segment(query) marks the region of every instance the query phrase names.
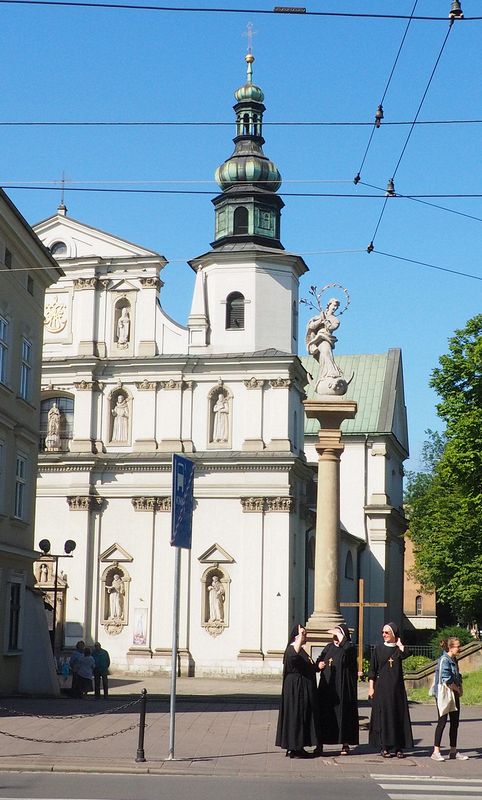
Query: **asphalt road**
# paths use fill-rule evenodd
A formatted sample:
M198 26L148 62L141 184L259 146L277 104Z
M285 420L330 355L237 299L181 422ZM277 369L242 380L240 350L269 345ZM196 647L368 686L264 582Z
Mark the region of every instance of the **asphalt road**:
M161 800L165 798L171 800L261 800L293 800L294 796L298 798L330 798L335 797L339 800L376 800L389 797L372 778L340 778L306 779L244 778L167 776L131 776L81 775L75 774L63 775L25 774L4 774L0 776L0 799L12 798L54 800Z
M40 773L4 774L0 776L0 799L5 800L162 800L250 800L293 800L294 796L298 798L334 798L341 800L478 800L482 797L482 779L412 775L397 775L395 771L387 774L381 772L363 775L310 778L238 777L200 777L143 775L139 776L127 775L122 776L91 774L48 774Z

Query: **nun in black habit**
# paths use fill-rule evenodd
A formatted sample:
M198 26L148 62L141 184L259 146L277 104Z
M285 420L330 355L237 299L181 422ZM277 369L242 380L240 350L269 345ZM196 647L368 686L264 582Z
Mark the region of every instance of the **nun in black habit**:
M369 673L369 699L373 701L368 742L378 749L384 758L389 758L394 755L399 758L404 758L404 749L413 748L413 741L409 711L403 676L402 661L408 654L400 639L398 626L392 622L384 624L382 631L383 643L375 647L372 655Z
M357 745L359 741L359 726L357 690L358 671L356 649L351 640L348 627L343 624L328 631L333 637L333 642L325 646L316 663L321 672L318 688L320 710L321 736L316 752L321 755L323 744L342 744L341 755L350 755L350 745Z
M316 668L314 663L303 648L306 638L306 632L304 626L296 625L291 632L288 645L285 651L283 662L284 666L282 690L275 745L286 749L286 755L292 758L309 758L313 755L304 750L304 746L317 745L320 738L320 731L318 705L316 693Z

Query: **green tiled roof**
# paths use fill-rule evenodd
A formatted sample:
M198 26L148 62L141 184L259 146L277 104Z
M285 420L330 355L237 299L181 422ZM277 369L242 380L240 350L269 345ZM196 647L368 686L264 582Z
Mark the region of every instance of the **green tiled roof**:
M387 433L392 431L395 397L396 375L400 362L400 350L391 350L382 354L335 355L335 359L347 381L353 376L345 398L356 401L358 406L356 417L352 420L346 420L342 425L343 434L356 434ZM314 380L306 388L308 398L312 399L314 395L314 388L319 367L318 362L310 356L300 358L304 367ZM305 419L305 435L312 435L318 433L319 425L315 419ZM396 399L404 406L403 396Z

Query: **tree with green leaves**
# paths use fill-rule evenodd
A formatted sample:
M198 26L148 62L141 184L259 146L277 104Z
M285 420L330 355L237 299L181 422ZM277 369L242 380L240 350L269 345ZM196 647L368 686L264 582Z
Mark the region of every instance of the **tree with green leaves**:
M409 534L414 543L415 564L413 575L423 590L436 590L439 600L450 607L460 623L482 618L482 314L474 317L449 340L449 352L439 358L439 365L432 373L430 384L441 398L436 410L446 425L444 435L430 433L424 452L426 470L421 473L408 475L406 498L410 521Z

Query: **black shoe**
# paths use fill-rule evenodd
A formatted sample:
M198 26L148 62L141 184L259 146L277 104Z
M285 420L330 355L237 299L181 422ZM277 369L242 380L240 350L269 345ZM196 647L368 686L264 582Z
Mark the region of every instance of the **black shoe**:
M299 750L294 750L290 751L290 758L293 758L308 759L312 758L312 754L307 752L303 749Z
M319 757L323 756L323 745L317 745L312 754L312 757Z

